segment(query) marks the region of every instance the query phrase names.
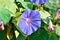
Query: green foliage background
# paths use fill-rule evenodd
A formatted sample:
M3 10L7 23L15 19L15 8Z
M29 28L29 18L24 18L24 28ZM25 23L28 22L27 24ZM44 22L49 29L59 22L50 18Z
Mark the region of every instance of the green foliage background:
M57 21L54 21L54 17L57 11L57 8L60 7L60 0L49 0L45 5L41 7L41 5L36 5L30 2L30 0L0 0L0 17L1 17L4 24L5 30L0 30L0 40L60 40L60 19L58 20L57 18ZM40 10L41 14L41 20L42 18L41 22L42 20L41 24L42 22L41 28L40 28L35 32L29 36L24 35L20 30L18 26L18 24L20 17L24 11L24 10L28 9L32 9L33 10L38 8ZM49 31L48 28L48 20L52 20L54 29L54 31Z

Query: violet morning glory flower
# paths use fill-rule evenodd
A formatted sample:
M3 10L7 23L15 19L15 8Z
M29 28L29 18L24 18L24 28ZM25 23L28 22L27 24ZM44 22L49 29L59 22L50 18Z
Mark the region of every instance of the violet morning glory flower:
M38 4L43 4L47 2L49 0L29 0L33 3Z
M26 35L30 35L38 29L41 25L41 20L39 11L35 10L25 10L27 11L23 12L22 16L18 25L19 26L21 31Z

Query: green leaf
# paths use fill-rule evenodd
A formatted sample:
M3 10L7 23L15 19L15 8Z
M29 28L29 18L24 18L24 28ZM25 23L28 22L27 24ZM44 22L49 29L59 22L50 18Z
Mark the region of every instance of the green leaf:
M7 35L6 30L3 30L5 31L0 30L0 40L7 40Z
M17 12L16 11L17 6L14 4L14 0L0 0L0 7L2 7L6 8L12 12L13 13Z
M11 17L10 13L11 15L11 12L10 11L4 8L0 8L0 17L4 23L5 25L8 21L9 23L9 21Z
M47 11L43 10L40 10L41 17L43 21L43 22L47 24L48 20L47 18L51 16L50 15Z
M42 30L39 29L38 31L29 36L29 40L48 40L48 36L49 36L46 30L40 29Z
M16 0L21 3L24 8L28 9L32 9L33 8L33 4L29 2L24 2L24 0Z
M15 30L13 30L13 36L11 40L16 40ZM17 34L17 33L16 32L16 34Z
M60 26L56 25L56 33L59 37L60 35Z
M45 5L45 7L50 8L48 9L56 10L60 4L58 3L60 3L59 0L49 0Z
M29 0L25 0L23 1L30 2L30 0Z
M20 19L20 17L18 17L14 19L13 18L12 22L16 28L20 31L19 27L18 26L18 22Z
M53 34L54 35L49 36L49 39L47 40L58 40L58 37L57 36Z
M27 38L20 33L18 37L17 36L17 40L25 40Z

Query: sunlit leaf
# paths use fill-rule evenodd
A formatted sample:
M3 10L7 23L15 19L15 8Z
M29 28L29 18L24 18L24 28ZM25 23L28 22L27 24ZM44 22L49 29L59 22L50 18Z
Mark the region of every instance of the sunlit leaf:
M14 0L2 0L4 1L0 0L0 7L3 7L8 9L9 10L13 13L17 12L16 11L17 6L14 4Z
M59 37L60 35L60 26L56 25L56 33Z
M51 15L46 11L44 10L40 10L41 17L43 21L43 22L47 24L48 20L47 18Z
M2 8L0 8L0 16L2 20L4 23L5 25L8 21L9 23L9 21L11 17L10 13L11 15L11 13L8 9Z

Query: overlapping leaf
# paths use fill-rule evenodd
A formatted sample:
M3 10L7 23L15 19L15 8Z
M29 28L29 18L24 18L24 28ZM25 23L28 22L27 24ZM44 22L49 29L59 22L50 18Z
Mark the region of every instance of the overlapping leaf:
M14 4L14 0L2 0L4 1L0 0L0 7L3 7L8 9L9 10L13 13L17 12L16 11L17 6Z
M29 2L25 2L24 0L17 0L17 2L20 2L24 8L28 9L32 9L33 8L33 4Z
M11 17L10 13L11 15L11 13L8 9L2 8L0 8L0 17L4 23L5 25L8 21L9 23L9 21Z
M43 21L43 22L47 24L48 20L47 18L51 15L46 11L44 10L40 10L41 17Z

